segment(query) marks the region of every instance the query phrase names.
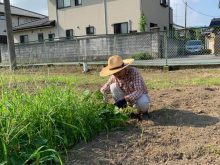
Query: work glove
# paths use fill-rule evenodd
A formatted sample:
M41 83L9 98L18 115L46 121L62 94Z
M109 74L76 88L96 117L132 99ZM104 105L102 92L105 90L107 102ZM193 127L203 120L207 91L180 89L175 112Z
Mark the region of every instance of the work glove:
M125 99L123 98L124 99L120 99L113 104L119 108L126 108L127 107L127 103Z

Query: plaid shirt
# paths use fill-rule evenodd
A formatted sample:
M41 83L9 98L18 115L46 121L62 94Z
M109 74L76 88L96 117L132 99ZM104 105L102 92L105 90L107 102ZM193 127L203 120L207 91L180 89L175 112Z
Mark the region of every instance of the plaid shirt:
M125 78L121 79L119 79L113 75L109 78L108 82L99 90L104 93L109 93L110 91L110 85L113 83L117 83L122 90L125 94L126 95L125 97L126 101L127 101L134 104L135 103L136 103L139 97L143 94L147 94L148 92L147 88L142 77L136 68L132 67L128 67L127 69L126 67L126 74Z

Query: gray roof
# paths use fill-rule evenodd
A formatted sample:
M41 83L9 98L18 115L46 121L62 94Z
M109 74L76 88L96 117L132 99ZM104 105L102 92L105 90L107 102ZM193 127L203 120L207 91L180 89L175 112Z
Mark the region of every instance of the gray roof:
M215 18L211 20L210 27L213 27L220 26L220 18Z
M16 7L11 5L11 14L14 15L24 16L28 17L39 18L43 18L47 16L40 14L30 11L20 8ZM4 6L4 4L0 2L0 13L5 13Z
M21 31L29 29L44 27L54 27L55 25L55 20L50 21L48 17L38 20L30 22L17 26L13 27L13 30L16 31Z

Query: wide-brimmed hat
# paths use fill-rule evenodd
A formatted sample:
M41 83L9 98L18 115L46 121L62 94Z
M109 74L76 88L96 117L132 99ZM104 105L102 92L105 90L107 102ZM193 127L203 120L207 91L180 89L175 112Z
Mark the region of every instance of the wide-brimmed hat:
M109 56L108 62L108 66L105 67L101 70L100 75L102 77L111 75L116 73L122 70L127 67L132 63L134 62L134 59L128 59L122 60L122 58L118 55L114 55L110 57Z

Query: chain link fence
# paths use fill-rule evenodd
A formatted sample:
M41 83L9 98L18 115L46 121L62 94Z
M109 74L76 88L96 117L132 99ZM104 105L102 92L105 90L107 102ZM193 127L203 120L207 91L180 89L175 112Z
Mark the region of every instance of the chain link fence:
M116 54L120 55L124 58L135 58L137 65L155 66L174 65L210 64L220 64L220 27L214 27L212 28L199 28L183 29L167 31L159 31L127 34L123 35L111 35L89 36L77 36L71 39L61 38L56 38L52 41L45 40L44 42L31 42L23 44L15 44L17 64L21 65L30 64L65 63L79 63L84 62L98 64L105 63L109 56ZM7 49L7 45L1 45L0 47L1 63L5 65L9 63L9 58Z

